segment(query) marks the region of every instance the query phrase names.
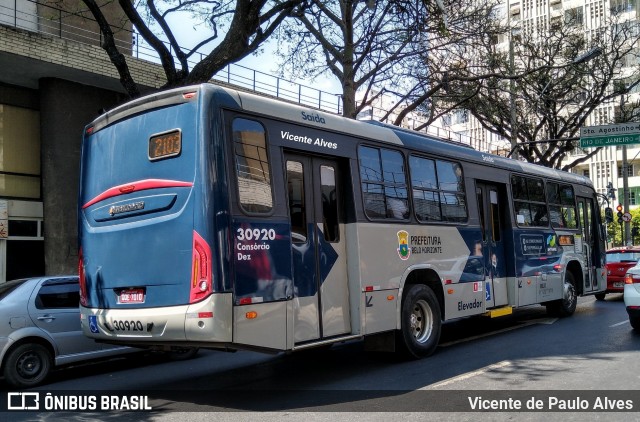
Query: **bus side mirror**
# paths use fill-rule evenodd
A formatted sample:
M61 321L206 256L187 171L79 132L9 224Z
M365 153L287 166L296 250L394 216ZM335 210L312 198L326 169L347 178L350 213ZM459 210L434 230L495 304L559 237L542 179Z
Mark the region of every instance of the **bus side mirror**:
M614 221L613 212L612 208L608 207L606 208L605 209L605 222L608 224L613 222Z

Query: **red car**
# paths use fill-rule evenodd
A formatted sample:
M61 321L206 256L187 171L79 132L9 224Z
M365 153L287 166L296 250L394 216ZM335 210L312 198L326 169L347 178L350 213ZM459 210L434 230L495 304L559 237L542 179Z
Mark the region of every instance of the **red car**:
M606 293L623 293L624 287L624 278L628 269L636 265L640 257L640 246L629 246L625 247L618 247L610 249L606 253L607 285L607 292L596 294L595 296L597 300L604 300Z

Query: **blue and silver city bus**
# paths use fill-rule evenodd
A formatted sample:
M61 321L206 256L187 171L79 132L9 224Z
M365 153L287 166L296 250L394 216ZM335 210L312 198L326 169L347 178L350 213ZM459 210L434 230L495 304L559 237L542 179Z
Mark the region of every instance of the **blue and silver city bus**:
M82 149L79 225L82 327L87 335L100 341L150 347L193 346L232 350L292 351L354 339L364 339L367 348L401 351L415 358L431 354L438 345L442 322L475 315L500 316L525 305L542 304L554 315L567 316L574 312L578 296L605 292L604 245L596 193L588 178L485 153L398 127L361 122L260 96L206 84L162 92L131 101L97 118L85 130Z

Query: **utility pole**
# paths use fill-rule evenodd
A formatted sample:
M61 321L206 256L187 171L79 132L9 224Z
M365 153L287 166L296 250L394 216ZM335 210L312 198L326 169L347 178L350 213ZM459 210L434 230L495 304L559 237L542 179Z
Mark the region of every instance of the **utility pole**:
M630 212L629 193L628 168L627 146L623 144L622 149L622 160L623 194L623 205L625 214ZM632 245L631 234L631 225L629 221L624 222L624 239L626 240L625 245ZM620 95L620 122L621 124L623 119L624 105L624 95Z
M630 212L629 194L627 162L627 146L623 144L622 149L622 162L623 184L623 193L624 197L623 202L624 212L626 213ZM624 237L626 241L624 245L630 245L631 241L631 235L630 222L625 220L624 227Z

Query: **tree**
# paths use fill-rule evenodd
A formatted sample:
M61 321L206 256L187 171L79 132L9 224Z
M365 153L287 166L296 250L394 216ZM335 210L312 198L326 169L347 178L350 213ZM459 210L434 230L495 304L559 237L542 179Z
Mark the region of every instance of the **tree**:
M306 7L297 7L292 15L293 19L284 23L277 35L281 44L286 47L278 53L282 60L283 72L311 79L330 71L342 84L343 116L354 118L371 99L380 95L380 91L375 92L374 87L395 83L395 77L390 71L407 56L414 54L414 41L423 33L426 11L422 4L413 2L342 0L338 1L308 0ZM365 99L356 105L356 91L365 91ZM419 15L422 19L408 19Z
M354 118L365 108L384 97L386 102L392 101L381 121L397 115L395 124L400 124L408 112L415 111L433 116L432 100L448 85L447 77L458 78L449 69L471 75L470 70L461 68L461 52L471 50L479 38L487 39L493 34L497 34L500 24L494 19L487 19L493 12L494 0L487 2L461 2L453 0L426 0L411 2L394 0L378 1L337 1L309 0L306 9L296 9L292 19L280 27L277 36L288 48L281 51L282 73L311 79L328 72L334 75L342 84L343 115Z
M256 51L263 43L302 0L269 1L265 0L178 0L157 1L151 0L135 2L128 0L117 0L121 9L147 43L157 52L167 80L162 89L209 81L214 74L229 64L237 61ZM112 25L104 15L98 0L82 0L98 23L103 35L102 47L106 51L119 74L121 83L130 97L136 97L141 94L128 67L125 55L115 41ZM208 27L207 35L189 51L179 45L175 32L169 24L169 16L187 12L192 19L198 19ZM190 62L201 47L215 45L210 52L194 65ZM223 30L227 30L221 40L219 33Z
M629 121L630 117L638 114L629 109L636 109L635 105L628 104L614 113L609 112L616 101L639 83L640 66L630 63L638 63L638 45L640 34L637 22L624 22L613 16L598 29L585 31L581 23L574 21L552 21L547 29L530 27L526 30L514 31L511 40L513 52L495 45L476 57L496 74L513 75L520 73L522 77L509 80L500 77L485 79L474 86L479 92L463 103L487 130L511 140L520 158L530 162L567 170L588 159L599 151L595 149L578 159L566 163L567 156L576 146L580 128L586 124L589 116L594 116L597 109L601 113L592 120L598 124ZM461 96L453 94L449 99L451 103ZM463 93L472 88L463 84Z
M411 113L418 113L421 118L419 124L412 126L418 130L427 127L444 115L461 106L478 93L479 85L482 80L499 78L503 75L475 58L484 51L502 34L506 31L506 26L497 17L497 12L502 7L499 1L493 0L482 2L460 2L453 0L442 0L435 3L439 8L429 28L429 33L425 40L421 40L417 55L410 58L409 66L405 66L401 79L406 82L400 90L393 92L398 99L396 105L388 110L383 119L395 114L394 124L401 125L404 119ZM433 0L421 0L427 4L433 4Z

